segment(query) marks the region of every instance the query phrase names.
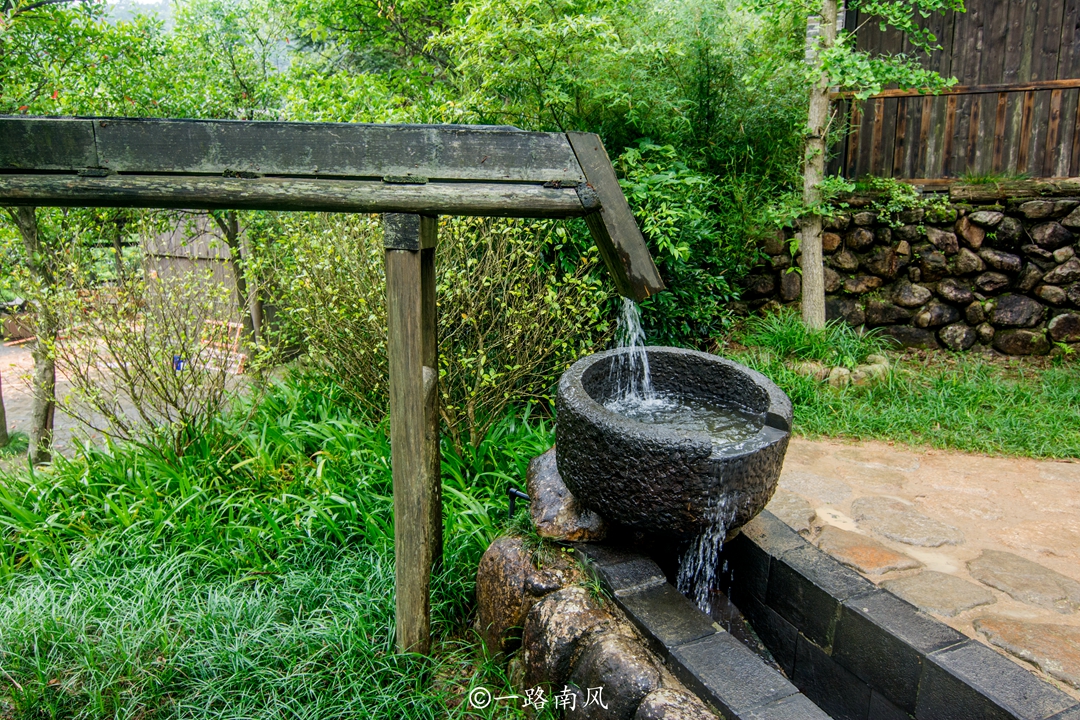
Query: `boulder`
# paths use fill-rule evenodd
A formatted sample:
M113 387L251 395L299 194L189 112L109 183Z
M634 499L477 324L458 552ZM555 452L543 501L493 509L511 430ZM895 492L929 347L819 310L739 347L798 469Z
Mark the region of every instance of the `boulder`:
M695 696L673 688L662 688L647 695L640 704L632 720L716 720L716 715Z
M920 253L920 269L922 279L928 282L932 282L940 279L948 274L948 262L944 254L935 250L927 253Z
M873 232L866 228L862 227L857 227L847 234L846 244L849 249L860 250L871 246L874 242L874 236Z
M955 255L959 250L959 244L956 236L954 233L943 231L933 227L927 227L927 240L946 255Z
M776 289L776 281L772 275L757 274L748 276L745 285L744 297L748 299L764 298L772 295Z
M1067 300L1075 306L1080 307L1080 282L1069 285L1066 289Z
M993 347L1004 354L1018 356L1046 354L1050 348L1050 344L1046 337L1045 332L1019 329L1015 330L1004 330L995 333L993 339Z
M1065 263L1076 256L1076 251L1071 247L1065 246L1067 247L1060 248L1052 253L1053 258L1056 263Z
M1067 297L1065 290L1057 286L1051 285L1039 285L1034 292L1035 296L1047 303L1051 305L1058 306L1065 304Z
M520 630L531 607L542 597L557 590L577 577L575 568L569 564L559 563L539 570L534 567L531 556L520 538L505 537L495 540L482 557L478 566L476 589L478 608L478 630L490 653L507 652L515 648L520 640Z
M904 225L894 231L894 233L898 239L913 243L918 241L924 237L924 233L917 225Z
M891 338L903 347L923 349L935 349L940 347L934 331L905 325L895 325L882 328L880 332L883 337Z
M780 272L780 299L784 302L792 302L798 299L801 295L801 276L798 272L790 271Z
M962 248L955 257L953 261L954 270L956 274L963 275L981 272L985 270L985 264L981 258L973 252L967 248Z
M975 301L968 305L965 309L965 318L969 325L976 326L986 321L986 314L981 302Z
M966 245L971 248L977 250L981 247L985 239L985 230L978 225L973 223L969 216L963 216L957 222L955 226L955 231L964 241Z
M771 268L776 271L783 271L790 267L792 263L792 259L791 255L785 252L786 253L781 253L771 257L770 262Z
M761 248L767 255L774 256L785 252L787 247L787 242L783 229L779 229L774 232L768 234L763 238Z
M954 303L967 305L973 301L974 295L969 286L954 278L947 278L938 283L936 290L938 295L949 302Z
M1052 252L1043 249L1033 244L1029 244L1021 247L1021 251L1033 262L1037 264L1042 270L1046 271L1051 269L1057 264L1055 260Z
M1029 292L1043 279L1043 272L1033 263L1026 263L1016 282L1016 288L1023 292Z
M851 377L851 372L849 369L839 366L832 368L826 380L827 384L834 388L841 388L846 386L850 383Z
M1056 316L1049 322L1048 327L1050 338L1055 342L1080 342L1080 313L1070 313L1061 314Z
M1074 237L1070 231L1057 222L1048 222L1034 226L1030 232L1032 238L1038 246L1044 249L1052 251L1073 243Z
M837 297L826 297L826 319L830 321L839 319L843 319L846 323L854 327L864 324L865 320L865 315L861 307L853 298L847 297Z
M912 209L903 210L898 213L897 218L901 223L908 224L918 224L923 222L926 214L925 209L921 208L910 208Z
M878 300L871 300L866 303L865 312L865 323L869 326L874 327L908 321L912 316L912 311L891 303Z
M858 257L854 253L846 249L830 256L829 261L831 265L840 270L848 272L852 272L858 269L859 263Z
M1074 257L1046 273L1042 278L1043 282L1052 285L1063 285L1080 280L1080 260Z
M929 301L932 296L931 291L925 287L920 285L916 285L906 281L902 281L895 286L893 293L893 300L896 304L906 308L917 307L922 305Z
M825 253L830 253L835 251L840 247L842 240L839 234L832 232L824 232L822 236L822 248Z
M971 213L968 217L972 223L984 228L992 228L998 225L1004 218L1004 212L983 210Z
M1022 204L1018 207L1019 212L1029 219L1045 219L1053 216L1055 209L1055 202L1046 200L1032 200Z
M823 268L824 282L824 288L826 293L831 293L835 292L841 288L843 283L843 279L840 274L831 268L827 266Z
M1005 248L1015 247L1023 237L1024 233L1023 225L1018 219L1010 217L1005 217L1000 222L996 228L994 234L993 242L989 243L996 247Z
M605 521L595 512L581 505L567 488L558 472L556 461L556 451L554 447L530 461L527 472L527 492L530 498L530 513L533 524L541 537L570 542L588 542L602 540L606 535L607 529Z
M579 586L571 586L548 595L531 608L526 617L523 634L524 662L524 686L530 688L545 684L561 688L569 678L573 661L591 637L607 629L612 623L611 617L598 606L587 590Z
M879 227L874 230L875 240L876 243L882 245L891 245L893 240L892 230L888 227Z
M1080 229L1080 208L1074 210L1066 217L1060 221L1063 226L1073 229Z
M864 211L853 214L852 220L855 225L862 226L867 226L872 225L877 222L878 217L877 213L869 211Z
M908 263L908 258L902 255L894 248L879 245L863 258L862 265L867 272L890 280L895 278Z
M882 278L872 275L858 275L847 279L844 283L844 290L849 293L854 294L864 294L881 287L883 284Z
M976 331L979 342L985 345L989 345L991 344L996 333L994 326L984 322L977 327Z
M967 350L974 345L978 337L977 333L974 328L962 322L946 326L939 331L938 336L942 343L948 348L954 351L962 351Z
M1032 327L1042 321L1046 311L1046 307L1026 295L1011 294L1000 297L997 301L990 315L990 322L997 327Z
M979 251L978 256L991 268L1002 272L1017 273L1022 269L1022 260L1019 256L1009 253L989 248L984 248Z
M596 637L584 651L576 664L570 679L571 684L580 690L601 687L603 704L598 703L586 704L587 696L582 696L564 716L565 720L631 720L643 699L651 692L660 688L661 676L656 662L643 645L621 634L605 633Z
M976 287L983 292L988 293L996 292L1008 287L1010 280L1006 275L996 272L986 272L981 274L976 278L975 283Z
M836 231L841 231L845 230L849 227L851 218L848 214L843 214L839 214L823 218L823 225L825 229Z
M955 307L933 300L915 316L912 323L919 328L925 328L938 327L959 321L961 318L959 310Z

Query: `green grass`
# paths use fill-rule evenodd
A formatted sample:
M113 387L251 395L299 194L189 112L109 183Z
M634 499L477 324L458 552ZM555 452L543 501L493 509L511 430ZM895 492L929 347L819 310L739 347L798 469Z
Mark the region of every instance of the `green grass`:
M445 556L443 569L433 580L433 628L437 646L432 658L393 653L393 535L387 426L361 416L332 385L294 381L273 389L255 408L243 407L211 423L200 442L181 457L131 445L89 447L43 471L10 473L0 479L0 716L20 718L339 718L516 717L507 704L470 716L464 696L475 683L506 690L509 686L497 663L481 657L468 626L473 612L474 576L480 554L505 525L505 485L521 482L528 460L552 444L551 427L524 414L500 421L477 448L461 456L444 447Z
M817 360L829 365L852 365L887 346L884 339L861 333L839 322L817 332L807 330L795 313L782 312L750 319L733 335L729 355L734 359L756 369L775 381L790 397L794 406L794 430L802 435L882 440L980 453L1053 458L1080 458L1080 363L1070 357L1053 359L991 359L974 354L932 353L891 353L894 367L886 377L869 385L837 389L794 371L799 360Z
M29 436L25 433L16 431L9 434L9 440L8 444L0 448L0 457L24 454L27 452L29 445Z

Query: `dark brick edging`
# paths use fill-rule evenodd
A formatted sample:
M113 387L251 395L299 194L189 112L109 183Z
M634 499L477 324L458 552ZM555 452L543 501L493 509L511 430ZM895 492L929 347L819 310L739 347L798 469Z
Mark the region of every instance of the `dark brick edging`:
M795 685L835 719L886 720L914 717L918 720L1080 720L1080 703L1030 672L986 646L946 626L887 591L881 589L815 547L766 510L723 547L724 588Z
M643 555L613 547L582 543L575 545L587 566L612 596L615 602L648 640L652 648L684 685L717 709L729 720L828 720L828 716L805 697L787 678L764 663L760 657L721 628L670 585L657 564Z

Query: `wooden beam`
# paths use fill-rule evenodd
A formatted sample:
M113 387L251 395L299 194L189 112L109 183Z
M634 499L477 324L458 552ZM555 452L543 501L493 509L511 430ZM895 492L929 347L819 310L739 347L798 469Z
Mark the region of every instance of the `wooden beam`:
M525 132L505 127L439 125L397 125L346 123L306 123L114 118L42 118L0 117L0 172L41 169L74 172L97 168L121 173L222 175L226 173L248 173L264 176L330 177L364 179L405 178L449 181L555 183L571 186L586 180L567 140L562 133Z
M990 94L1005 92L1019 92L1075 88L1080 87L1080 77L1070 79L1050 79L1027 82L958 86L936 91L922 89L904 90L893 89L885 90L866 99L929 96L943 95ZM831 99L843 99L854 98L855 92L840 92L831 94Z
M417 215L388 215L383 218L387 293L391 452L394 501L396 602L396 641L399 652L430 652L430 577L434 560L432 531L433 501L425 460L427 425L424 411L436 384L430 375L426 384L424 376L424 329L421 254L420 249L404 249L420 244L421 218Z
M1057 179L1020 180L971 185L957 183L950 186L949 191L951 200L959 202L990 203L1001 202L1007 199L1070 196L1080 195L1080 178L1055 178Z
M227 178L223 177L110 175L105 177L51 174L0 174L0 203L11 205L60 206L113 206L200 209L252 209L345 212L407 212L425 214L560 218L582 216L600 207L595 193L585 186L564 188L519 184L430 182L425 184L392 184L383 182L301 178Z
M586 216L586 222L620 294L641 301L663 290L665 287L630 208L622 192L609 158L598 134L570 132L567 136L588 183L596 192L601 204L601 211Z
M430 538L433 569L441 564L443 549L443 534L441 474L439 391L439 365L435 254L437 241L438 221L436 217L422 215L420 231L421 309L421 329L424 399L424 424L425 428L422 464L422 483L427 487L431 497L430 510Z

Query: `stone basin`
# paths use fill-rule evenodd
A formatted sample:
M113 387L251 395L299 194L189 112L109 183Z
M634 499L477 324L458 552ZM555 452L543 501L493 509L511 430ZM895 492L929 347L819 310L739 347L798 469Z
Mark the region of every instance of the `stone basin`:
M705 431L682 430L633 420L608 409L602 404L617 391L610 369L624 348L582 357L560 379L557 396L556 454L559 475L579 502L611 521L639 530L685 539L695 536L711 524L720 502L734 515L728 525L729 532L748 522L764 508L774 493L790 436L792 409L790 400L775 384L756 371L715 355L677 348L647 347L653 389L660 393L735 407L755 415L763 424L755 435L735 445L716 445Z

